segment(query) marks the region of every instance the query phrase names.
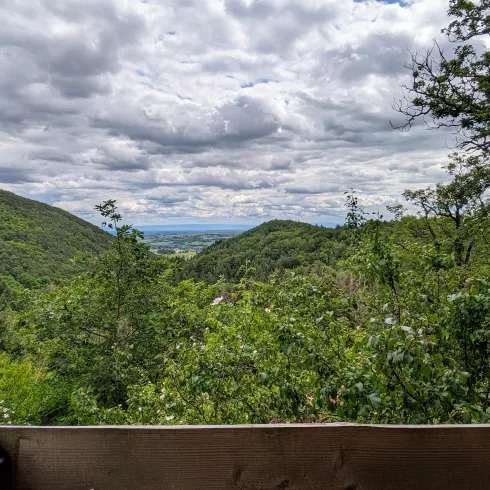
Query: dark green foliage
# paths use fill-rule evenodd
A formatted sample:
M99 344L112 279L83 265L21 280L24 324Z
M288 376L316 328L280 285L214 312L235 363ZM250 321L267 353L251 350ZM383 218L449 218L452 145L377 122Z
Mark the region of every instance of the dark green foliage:
M414 191L408 190L404 192L404 196L419 207L427 228L430 233L436 247L440 251L444 246L449 253L454 253L455 260L458 265L469 262L477 243L487 246L488 242L486 238L489 225L489 203L485 195L490 186L490 168L481 157L472 156L466 159L460 156L454 156L451 162L446 168L453 180L448 183L438 183L435 188L421 189ZM433 218L439 218L435 222Z
M96 207L116 234L108 251L82 261L83 270L64 284L33 291L24 290L22 275L1 274L0 355L0 416L6 424L197 424L350 421L369 423L485 423L490 417L490 351L489 172L485 153L454 157L447 167L448 181L426 189L405 191L405 196L420 214L405 217L403 205L389 207L395 219L386 223L381 215L365 213L354 191L346 192L347 226L332 230L291 221L272 221L232 239L222 241L190 261L153 255L138 231L119 225L121 218L112 199ZM463 39L488 29L486 3L451 1L451 10L458 20L447 31ZM21 226L29 217L9 212L3 234L19 229L7 242L32 250L32 231ZM479 120L484 125L471 127L468 147L480 140L486 120ZM2 308L15 301L17 309ZM49 217L60 219L55 209ZM44 236L40 229L34 236Z
M82 251L97 255L109 247L111 238L109 234L75 216L60 209L35 201L27 199L0 189L0 290L4 292L7 286L10 292L16 290L16 284L29 288L33 288L66 278L73 272L73 258Z
M478 49L468 42L478 35L488 35L490 31L490 0L473 1L463 0L451 0L448 14L455 18L444 31L455 44L452 55L445 54L437 42L425 54L414 53L407 67L412 72L412 81L410 85L402 87L402 99L394 104L395 109L406 117L405 123L393 125L403 129L409 129L419 118L435 129L450 127L458 134L458 147L467 150L479 150L487 153L490 149L490 53L486 51L480 54Z
M385 423L485 422L489 414L490 341L488 319L490 315L489 273L481 246L484 239L477 239L468 263L457 264L450 246L457 230L439 226L440 216L431 217L433 237L424 218L407 217L385 224L378 215L371 219L349 194L350 221L358 224L349 229L329 230L292 222L272 222L244 235L248 248L274 250L276 234L299 249L316 233L324 246L333 242L324 236L336 237L344 255L331 268L322 260L294 263L295 273L279 268L263 281L252 280L246 267L242 278L230 284L219 283L208 285L190 279L171 285L180 261L152 255L139 232L122 225L114 200L97 207L116 234L109 251L85 263L87 270L63 286L23 295L23 309L3 313L1 327L3 355L0 359L0 409L6 423L89 424L245 423L348 420ZM214 247L226 250L226 241ZM461 209L465 220L469 209Z
M466 41L476 36L484 35L490 33L490 2L487 0L472 1L466 0L451 0L448 15L451 17L457 17L449 25L447 29L444 30L452 40Z
M293 221L273 220L259 226L236 237L216 243L195 257L183 263L181 278L191 277L211 283L215 282L222 277L228 281L237 281L247 272L249 277L264 280L274 271L278 269L294 269L300 266L307 267L317 261L327 265L334 265L342 255L346 247L345 241L347 236L346 230L342 228L332 229Z

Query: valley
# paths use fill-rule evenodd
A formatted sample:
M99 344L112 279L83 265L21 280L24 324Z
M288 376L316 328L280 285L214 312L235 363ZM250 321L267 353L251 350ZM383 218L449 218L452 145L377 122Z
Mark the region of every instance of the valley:
M170 232L165 232L145 233L145 243L149 245L152 251L158 254L164 255L181 254L194 254L201 251L219 241L236 236L242 231L211 231L201 232L192 231Z
M7 425L213 425L353 422L363 424L486 424L490 419L490 46L481 42L490 33L490 0L449 0L448 19L432 31L448 38L430 45L432 18L443 21L443 12L434 0L345 2L175 2L157 14L162 2L84 2L82 11L68 2L2 2L19 13L7 20L5 61L0 174L2 187L54 204L59 208L0 189L0 423ZM249 447L227 455L212 444L209 455L227 457L226 488L276 488L314 486L301 469L293 480L274 473L265 485L251 478L239 455L253 454ZM351 470L350 460L362 458L362 444L345 458L326 441L312 441L321 475L333 474L336 488L366 488L361 472ZM448 429L452 457L458 453L474 472L481 471L471 458L486 444L471 436L472 452L453 451L461 440ZM142 445L143 454L164 472L179 458L167 451L153 455ZM416 455L394 440L403 459L395 470L404 480ZM254 452L266 465L282 458L289 437L277 439L277 453ZM192 455L195 470L202 470L202 443ZM123 464L129 465L133 445L125 437ZM46 460L56 471L56 446L49 446ZM436 440L430 452L439 461L444 440ZM45 450L27 441L27 454ZM173 11L182 13L183 24L174 25ZM377 442L370 436L364 450L375 450ZM432 470L431 461L423 461L424 475ZM332 228L307 223L344 223ZM402 53L413 40L408 62ZM417 444L418 428L408 430ZM109 479L113 466L103 469Z

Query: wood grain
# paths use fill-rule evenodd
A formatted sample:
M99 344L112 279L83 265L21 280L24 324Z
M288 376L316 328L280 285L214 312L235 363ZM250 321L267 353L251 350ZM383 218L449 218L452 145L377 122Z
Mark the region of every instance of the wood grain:
M432 489L490 489L490 426L368 426L345 424L324 425L283 425L207 427L0 427L0 442L15 462L17 489L44 490L64 489L68 490L245 489L339 489L343 490Z

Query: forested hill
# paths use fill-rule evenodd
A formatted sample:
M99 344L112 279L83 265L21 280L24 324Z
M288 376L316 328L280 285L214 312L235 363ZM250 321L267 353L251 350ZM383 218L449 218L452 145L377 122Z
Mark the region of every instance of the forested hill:
M183 277L191 277L208 282L215 282L222 276L227 280L236 280L243 276L245 266L256 269L249 274L258 279L264 279L273 271L277 269L292 269L300 266L307 267L313 265L316 261L329 265L334 265L342 255L346 247L346 230L342 228L327 228L289 220L272 220L235 237L217 242L183 265Z
M14 281L30 288L61 279L69 275L72 265L71 259L79 252L99 253L107 249L111 240L110 235L97 227L61 209L36 201L24 198L10 192L0 190L0 289L16 286Z

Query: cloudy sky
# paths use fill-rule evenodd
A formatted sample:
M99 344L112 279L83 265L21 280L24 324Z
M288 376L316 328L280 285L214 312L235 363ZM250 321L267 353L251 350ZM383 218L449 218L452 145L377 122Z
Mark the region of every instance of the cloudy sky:
M406 134L391 129L389 120L398 118L390 106L408 72L402 67L407 58L407 48L426 49L447 23L448 0L416 0L404 2L365 0L0 0L0 187L60 207L94 222L99 222L92 207L107 198L116 198L125 217L137 224L189 223L258 223L275 217L320 223L344 221L344 190L356 187L365 205L376 207L397 202L403 189L425 186L445 177L441 168L452 142L451 137L417 128Z

